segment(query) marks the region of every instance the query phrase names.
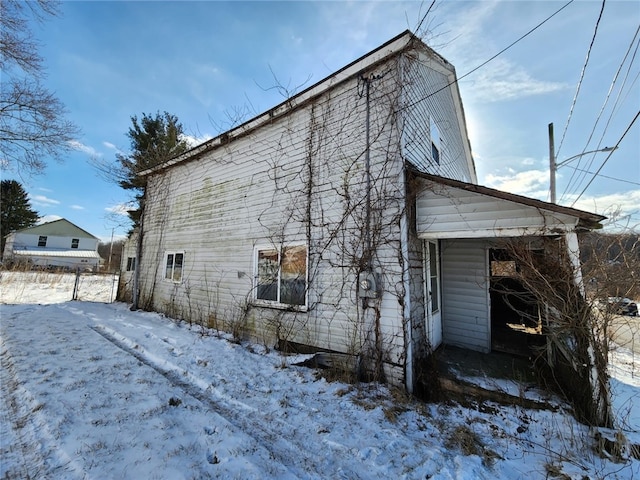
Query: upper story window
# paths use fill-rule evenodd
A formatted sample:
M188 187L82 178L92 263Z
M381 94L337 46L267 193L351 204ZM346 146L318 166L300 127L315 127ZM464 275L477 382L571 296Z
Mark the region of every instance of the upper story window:
M46 247L47 241L47 236L39 236L38 245L38 247Z
M307 276L307 245L295 245L278 249L273 247L261 248L256 249L256 299L280 305L306 306Z
M127 261L126 271L135 271L135 257L129 257L128 256Z
M434 142L431 142L431 147L432 159L435 164L439 165L440 163L440 151L438 147L436 146Z
M78 249L79 247L79 239L75 239L74 237L71 242L71 248L74 249Z
M431 148L431 154L432 160L436 165L440 164L441 153L442 149L442 144L439 130L433 119L434 118L430 118L430 126Z
M181 282L182 278L183 265L184 261L184 252L173 252L167 254L166 258L165 279L174 281L175 282Z

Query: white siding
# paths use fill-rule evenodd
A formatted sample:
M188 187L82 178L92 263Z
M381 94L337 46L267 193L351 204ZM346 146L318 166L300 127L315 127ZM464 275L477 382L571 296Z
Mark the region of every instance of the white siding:
M41 248L54 249L71 249L72 241L74 239L79 239L78 250L86 250L97 251L98 240L92 238L57 236L42 234L41 235L17 232L13 244L15 249L38 247L38 244L40 236L47 236L46 247Z
M525 235L544 235L574 230L577 221L575 217L515 202L428 181L424 181L422 189L417 198L417 225L418 235L422 238L472 238L513 237Z
M234 323L245 322L250 334L271 346L276 337L348 353L357 353L371 335L371 322L379 322L387 363L394 365L401 364L404 346L401 306L398 297L402 279L399 261L399 216L404 204L404 184L398 183L403 162L399 161L397 132L390 119L396 108L397 77L390 74L372 84L370 107L371 155L371 203L372 243L376 246L373 268L381 273L384 293L365 310L354 289L364 246L365 178L365 101L360 80L356 77L305 106L219 148L210 151L197 160L181 163L149 178L141 267L141 306L193 321L201 322L229 330ZM257 306L253 302L254 247L304 242L309 247L309 308L301 313ZM185 251L182 283L164 280L164 259L167 251Z
M420 51L406 55L403 59L403 81L402 116L401 114L403 156L422 172L433 174L467 182L473 182L477 180L466 131L466 127L452 66L442 66L443 60L433 53ZM431 145L432 139L430 126L434 124L439 133L440 158L439 163L433 162Z
M487 256L486 244L481 240L447 240L441 242L443 323L443 342L448 344L485 352L490 351L491 345L489 311Z

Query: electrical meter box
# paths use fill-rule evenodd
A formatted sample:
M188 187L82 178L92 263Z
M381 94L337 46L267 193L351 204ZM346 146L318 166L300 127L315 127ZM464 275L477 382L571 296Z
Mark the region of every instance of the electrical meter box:
M365 298L377 298L380 294L380 286L379 275L373 272L367 271L359 273L358 283L359 281L358 289L358 293L360 297Z

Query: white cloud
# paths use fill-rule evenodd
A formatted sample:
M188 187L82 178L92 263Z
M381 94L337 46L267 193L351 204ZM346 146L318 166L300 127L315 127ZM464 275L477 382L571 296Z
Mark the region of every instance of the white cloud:
M527 196L540 199L546 199L548 192L549 172L544 170L531 170L516 172L510 169L509 173L504 175L488 174L485 177L484 182L489 187L508 192Z
M110 142L106 141L103 141L102 144L105 147L116 152L118 154L125 155L125 152L124 152L114 144Z
M97 151L92 147L85 145L80 142L76 140L72 140L68 142L71 147L75 150L79 151L91 156L101 156L102 154Z
M578 209L592 212L600 214L609 218L604 223L610 225L615 228L630 228L638 231L640 228L640 190L632 190L625 192L621 192L597 196L582 196L573 206ZM568 196L563 203L570 206L575 200L575 195L572 197Z
M497 53L503 47L496 45L492 34L495 30L497 10L499 2L494 1L474 2L472 7L460 7L454 3L453 10L446 17L447 23L440 28L448 30L442 37L455 36L449 41L443 38L444 43L441 54L458 66L457 73L459 78L466 74ZM524 65L514 63L503 56L494 59L461 81L461 86L464 90L466 99L489 103L546 94L572 87L567 84L536 79L529 73Z
M48 223L54 221L64 218L57 215L46 215L44 216L39 218L38 223L39 224Z
M78 205L71 205L70 208L76 210L84 210L85 208L85 207Z
M467 93L477 101L486 102L495 102L515 99L538 95L542 95L570 88L568 84L538 80L532 77L521 67L503 59L495 59L491 64L491 68L483 69L473 74L473 88L468 89Z
M54 205L58 205L62 202L49 198L44 195L30 195L29 197L32 203L39 206L45 206L45 207Z
M109 207L105 208L105 212L106 211L111 214L118 215L127 216L129 211L137 208L131 203L122 203Z
M581 196L579 200L574 203L576 195L563 197L561 204L565 206L572 206L577 209L602 215L609 218L602 223L610 229L631 229L635 231L640 230L640 190L632 190L610 194L586 196ZM509 173L503 175L487 174L484 179L484 185L500 190L542 200L548 201L549 187L549 170L531 170L516 172L510 169Z
M181 140L185 140L190 149L214 137L208 134L199 137L188 135L183 135L185 134L181 135Z

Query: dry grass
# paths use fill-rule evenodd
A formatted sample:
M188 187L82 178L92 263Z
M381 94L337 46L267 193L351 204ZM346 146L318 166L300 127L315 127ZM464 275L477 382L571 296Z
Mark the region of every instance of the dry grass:
M476 455L480 457L485 466L491 466L495 460L501 458L497 453L485 447L479 436L466 425L460 425L451 432L446 440L445 445L447 448L460 450L465 455Z

